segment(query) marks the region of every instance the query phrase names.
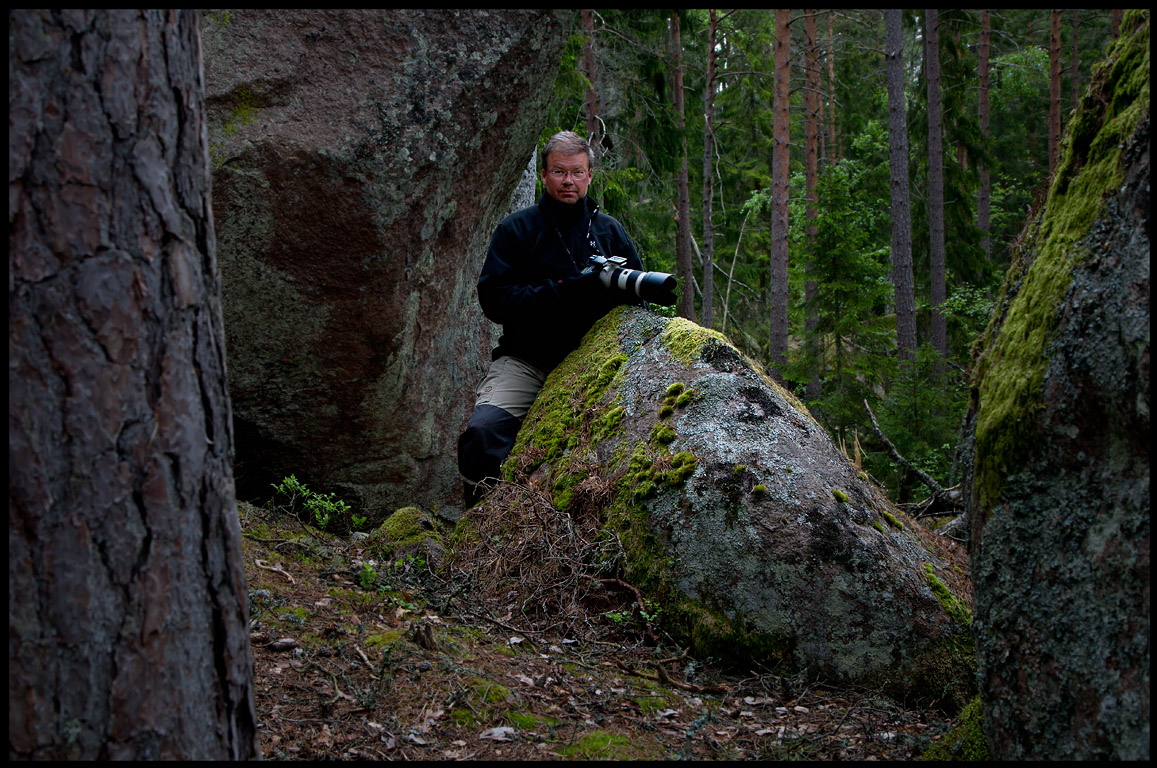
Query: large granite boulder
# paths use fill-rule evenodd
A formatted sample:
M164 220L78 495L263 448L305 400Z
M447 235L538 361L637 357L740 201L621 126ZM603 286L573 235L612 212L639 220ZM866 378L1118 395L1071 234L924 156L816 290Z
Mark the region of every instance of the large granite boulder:
M1149 12L1129 12L1108 64L1098 69L1066 136L1064 152L1047 199L1007 276L995 318L978 346L968 440L974 451L970 477L977 648L986 734L998 759L1143 759L1149 756L1150 451L1149 376L1150 181Z
M376 522L405 504L433 508L459 497L454 445L473 404L473 389L490 357L492 326L481 317L474 286L490 233L508 208L541 131L572 12L539 10L239 10L204 13L203 39L215 216L236 442L236 477L239 497L265 496L271 483L293 473L321 491L334 491Z
M967 576L953 562L950 542L928 533L902 515L839 450L803 406L718 334L684 320L664 318L635 307L620 307L601 320L584 339L582 346L555 369L528 415L504 471L511 484L537 487L577 521L594 502L606 540L621 541L626 561L622 576L658 606L666 629L693 645L697 653L744 664L760 663L799 671L829 682L878 686L952 708L961 706L974 689ZM461 548L480 538L463 529L490 524L508 513L490 501L464 516L455 537Z

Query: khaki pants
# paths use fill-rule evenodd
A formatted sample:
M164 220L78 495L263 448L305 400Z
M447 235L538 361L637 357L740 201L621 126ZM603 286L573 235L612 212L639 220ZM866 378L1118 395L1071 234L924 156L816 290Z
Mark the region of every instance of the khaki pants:
M545 373L516 357L504 356L492 361L486 376L476 391L476 406L487 404L500 408L519 419L523 419L533 403L545 380Z

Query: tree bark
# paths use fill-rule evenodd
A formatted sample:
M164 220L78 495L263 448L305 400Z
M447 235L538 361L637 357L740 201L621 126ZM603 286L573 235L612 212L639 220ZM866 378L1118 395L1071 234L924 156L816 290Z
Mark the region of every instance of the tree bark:
M931 342L943 357L947 357L947 343L946 320L943 305L946 299L946 274L942 108L940 80L938 10L928 8L926 12L925 57L927 84L928 121L929 201L930 261Z
M978 77L979 81L978 102L979 122L983 139L986 143L990 134L989 124L990 120L989 100L991 19L989 10L981 10L981 27L978 48ZM982 233L982 247L987 261L991 259L991 227L990 218L991 182L989 170L982 161L978 166L979 177L978 200L978 228Z
M597 73L597 60L595 46L594 13L592 9L581 9L581 19L585 39L583 51L583 72L588 81L585 91L585 123L588 141L596 151L596 155L600 154L602 133L599 118L599 96L596 83Z
M779 381L783 381L782 368L786 363L786 354L788 343L788 264L789 220L788 207L790 139L789 85L790 81L790 10L776 9L775 14L773 125L772 200L771 213L769 373Z
M10 369L9 757L62 760L183 760L248 759L258 756L244 571L231 465L233 443L209 185L209 169L197 14L183 11L10 11Z
M827 15L827 27L829 42L827 62L828 70L829 93L830 99L828 109L829 130L828 151L835 162L841 158L839 143L836 103L835 52L835 40L833 32L833 12L829 11Z
M694 277L691 252L690 215L687 146L685 131L685 115L683 89L683 71L680 23L677 11L673 11L670 18L671 46L674 60L673 93L677 124L680 135L681 153L681 166L677 176L677 230L676 253L679 275L682 286L678 307L679 315L693 321L695 317L694 306Z
M1061 126L1061 69L1060 56L1061 34L1061 11L1053 9L1051 13L1051 25L1049 55L1049 73L1050 91L1048 125L1048 158L1050 179L1055 171L1058 156Z
M1070 75L1072 109L1075 113L1079 105L1079 57L1078 36L1080 21L1080 11L1076 9L1071 10L1072 24L1071 56Z
M911 246L911 228L905 86L904 68L902 58L903 42L901 9L885 10L887 82L889 113L892 230L891 239L891 273L895 297L898 353L900 360L914 360L917 343L915 313L914 286Z
M716 41L718 19L715 9L709 9L707 64L704 97L704 124L703 183L703 208L702 291L701 324L708 328L712 327L714 284L713 276L714 260L713 193L714 114Z
M804 22L806 86L804 95L805 115L805 136L806 234L809 244L809 254L805 269L808 273L812 272L815 258L815 242L818 231L816 224L818 200L817 196L818 170L819 98L821 85L816 24L816 9L805 10ZM805 281L805 329L809 352L808 356L812 363L806 392L809 399L819 398L821 391L819 368L820 345L815 335L819 322L818 312L815 305L816 291L816 281L809 276Z

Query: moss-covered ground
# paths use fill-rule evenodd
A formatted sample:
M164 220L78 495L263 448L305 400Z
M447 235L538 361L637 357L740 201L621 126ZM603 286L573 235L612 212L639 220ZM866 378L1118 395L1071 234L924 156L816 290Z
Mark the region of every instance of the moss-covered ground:
M729 676L706 658L691 658L664 636L649 642L638 619L595 617L581 634L529 621L505 605L476 600L474 585L453 569L435 574L413 564L382 561L380 541L332 536L244 503L240 505L249 600L260 747L267 760L369 760L832 759L912 759L928 751L953 723L935 710L913 710L876 692L831 690L760 668Z

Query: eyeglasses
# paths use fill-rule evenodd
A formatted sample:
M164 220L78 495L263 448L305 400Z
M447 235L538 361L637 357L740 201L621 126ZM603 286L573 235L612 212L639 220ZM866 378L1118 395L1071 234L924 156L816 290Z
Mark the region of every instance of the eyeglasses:
M550 176L557 180L565 180L568 175L572 177L577 181L581 181L589 175L591 171L583 170L570 171L562 170L552 170L548 172Z

